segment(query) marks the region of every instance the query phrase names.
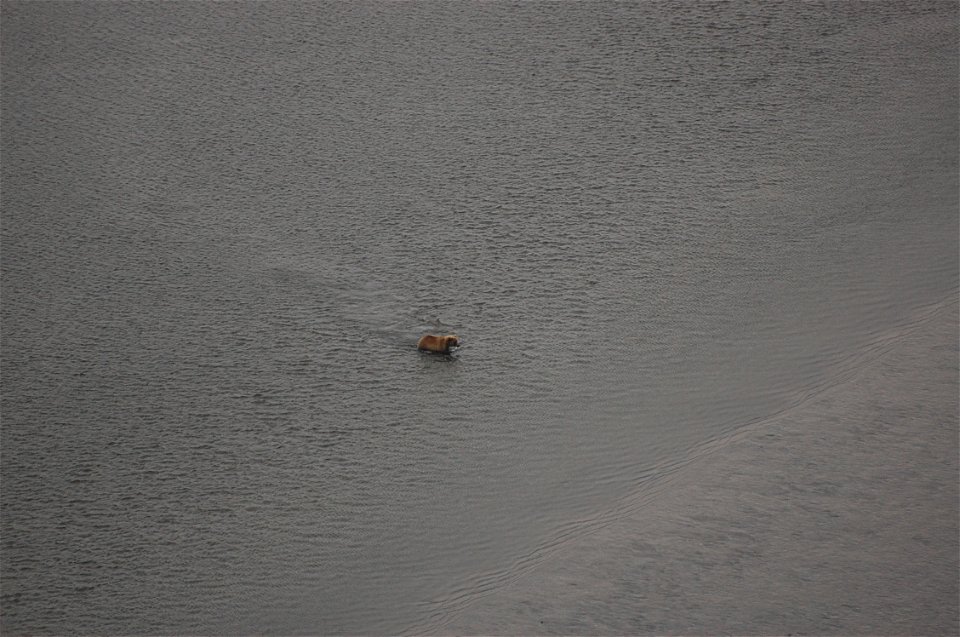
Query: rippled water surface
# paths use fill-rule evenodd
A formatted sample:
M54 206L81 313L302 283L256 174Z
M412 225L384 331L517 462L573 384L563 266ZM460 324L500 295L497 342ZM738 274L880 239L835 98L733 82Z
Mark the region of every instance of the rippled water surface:
M2 626L9 633L385 633L414 629L504 585L688 459L693 451L821 392L860 364L888 334L954 293L958 282L958 14L954 2L729 3L56 3L2 3ZM464 345L449 358L417 353L416 338L428 330L456 332Z

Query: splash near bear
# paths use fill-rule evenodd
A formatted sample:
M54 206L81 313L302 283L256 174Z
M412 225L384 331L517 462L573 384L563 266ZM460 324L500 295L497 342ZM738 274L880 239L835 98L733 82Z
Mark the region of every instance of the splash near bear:
M454 335L443 335L441 336L428 334L421 337L417 344L418 349L431 352L447 354L450 352L451 348L459 345L459 338Z

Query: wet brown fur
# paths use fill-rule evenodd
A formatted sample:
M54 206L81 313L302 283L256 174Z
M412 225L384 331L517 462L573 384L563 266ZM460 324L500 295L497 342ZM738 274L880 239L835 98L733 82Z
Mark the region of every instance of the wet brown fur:
M441 336L428 334L421 337L417 344L418 349L438 353L442 353L446 354L450 352L451 347L459 346L459 340L457 336L453 335L445 335Z

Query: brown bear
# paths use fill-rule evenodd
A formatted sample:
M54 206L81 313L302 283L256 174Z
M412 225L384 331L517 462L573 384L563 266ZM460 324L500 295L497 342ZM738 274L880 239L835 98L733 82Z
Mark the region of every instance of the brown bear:
M428 334L421 337L417 344L418 349L438 353L448 354L451 348L459 345L460 342L458 337L454 335L446 335L440 336Z

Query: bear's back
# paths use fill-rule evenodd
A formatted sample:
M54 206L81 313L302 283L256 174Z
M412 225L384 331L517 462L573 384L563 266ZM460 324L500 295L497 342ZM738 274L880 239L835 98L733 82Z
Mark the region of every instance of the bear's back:
M417 344L418 349L440 353L449 353L450 348L458 343L457 337L452 335L445 335L441 336L428 334L422 336L419 340Z

